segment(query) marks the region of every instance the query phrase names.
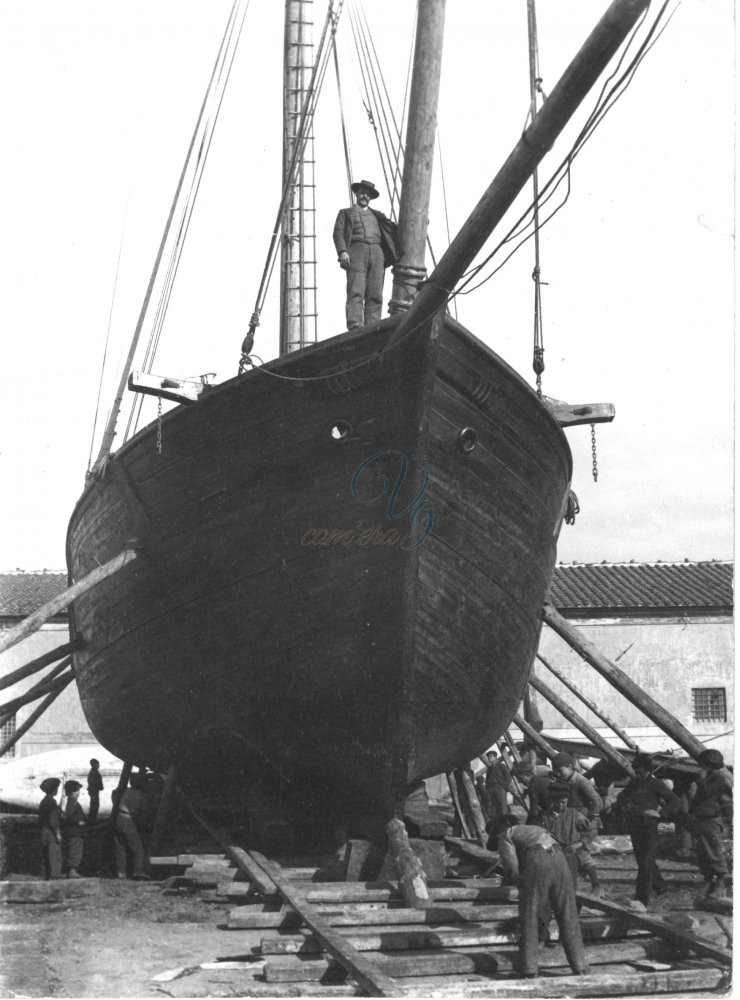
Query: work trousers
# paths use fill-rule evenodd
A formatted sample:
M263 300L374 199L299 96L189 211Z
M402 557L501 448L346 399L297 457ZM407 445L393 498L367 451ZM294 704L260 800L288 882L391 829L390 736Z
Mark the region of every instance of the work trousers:
M41 843L45 877L47 880L61 878L62 868L62 850L61 845L57 840L52 830L46 828L41 830Z
M114 845L117 871L119 875L127 875L127 856L131 855L132 867L132 873L134 877L144 874L145 853L142 842L134 822L130 816L119 813L116 822Z
M521 929L520 950L521 971L525 975L537 975L539 943L547 938L550 920L554 912L560 931L560 940L573 973L583 973L587 967L577 909L573 878L562 852L559 848L548 849L538 846L526 850L521 873L519 889L519 916Z
M629 825L629 831L638 867L635 898L640 901L647 907L650 902L653 890L662 890L664 883L662 875L656 861L659 841L658 826L658 818L639 816L631 819Z
M95 822L99 809L99 794L94 792L89 792L88 824L91 824Z
M695 839L698 865L705 879L709 881L719 876L725 877L728 873L728 866L723 847L722 840L725 830L723 819L719 817L693 817L692 827Z
M346 318L348 331L382 319L384 264L383 252L380 244L352 243L349 248L350 263L347 272Z
M71 869L78 870L82 860L84 849L84 837L64 837L64 844L67 872Z

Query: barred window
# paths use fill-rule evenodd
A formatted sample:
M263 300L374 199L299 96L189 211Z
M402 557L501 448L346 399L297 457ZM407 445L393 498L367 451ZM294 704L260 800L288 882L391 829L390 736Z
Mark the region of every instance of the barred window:
M699 688L692 689L693 705L693 715L694 721L701 722L716 721L727 722L726 688Z
M16 734L16 716L14 715L0 727L0 746L4 745L6 741ZM15 756L16 745L14 745L4 755L7 759Z

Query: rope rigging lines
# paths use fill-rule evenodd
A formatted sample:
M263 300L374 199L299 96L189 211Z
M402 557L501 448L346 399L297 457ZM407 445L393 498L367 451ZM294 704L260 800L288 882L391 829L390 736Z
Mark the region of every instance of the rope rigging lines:
M668 25L673 13L662 23L671 0L665 0L646 33L624 70L622 68L644 24L647 12L642 17L625 45L617 65L603 85L592 111L569 151L540 191L537 206L531 203L483 261L470 269L453 295L470 294L492 278L504 266L517 250L534 235L533 224L535 207L540 208L548 203L554 196L562 184L566 183L566 190L560 201L540 224L540 229L563 208L569 197L571 188L571 167L575 159L608 113L629 87L640 64ZM496 267L468 290L463 291L482 271L499 251L513 240L519 240L516 244Z
M170 293L188 226L215 124L250 0L234 0L229 18L196 123L165 226L113 405L103 437L95 467L101 467L112 449L116 426L125 390L157 277L173 225L177 224L177 236L171 253L163 298L165 305ZM147 353L150 363L159 339L164 309L161 301ZM190 179L187 197L184 204L182 197L190 173ZM127 430L133 425L130 418ZM131 411L140 409L140 404Z
M280 237L287 207L291 192L313 124L318 98L322 88L333 45L333 39L344 1L339 0L335 11L333 0L330 1L315 59L307 97L301 116L291 159L286 175L255 305L250 321L248 332L242 345L242 355L239 366L239 374L243 371L253 344L255 331L259 323L271 276L277 259Z

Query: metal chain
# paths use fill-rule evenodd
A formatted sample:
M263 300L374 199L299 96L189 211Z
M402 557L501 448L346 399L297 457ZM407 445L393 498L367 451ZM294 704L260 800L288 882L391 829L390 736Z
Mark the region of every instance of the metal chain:
M162 397L158 395L157 429L156 448L158 454L162 454Z
M596 439L595 424L591 422L591 439L592 461L592 473L594 482L598 482L597 450L596 449Z

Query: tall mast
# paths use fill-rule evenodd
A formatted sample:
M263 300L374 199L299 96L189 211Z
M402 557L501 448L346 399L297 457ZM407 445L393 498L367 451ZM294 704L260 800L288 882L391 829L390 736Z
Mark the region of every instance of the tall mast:
M392 314L407 309L415 296L418 285L426 277L425 254L437 118L437 110L441 71L445 10L445 0L417 0L417 27L406 139L401 201L399 216L399 239L404 251L401 259L393 268L393 288L389 309Z
M284 62L283 145L283 187L289 182L290 167L297 144L302 145L303 151L288 201L282 227L281 250L281 305L280 350L281 356L317 341L314 152L312 119L301 115L308 98L313 67L312 0L285 0ZM309 133L302 138L299 134L302 122Z
M445 307L450 293L472 262L544 156L648 6L650 0L614 0L558 82L461 229L386 343L383 352L387 353L424 324L439 310Z

